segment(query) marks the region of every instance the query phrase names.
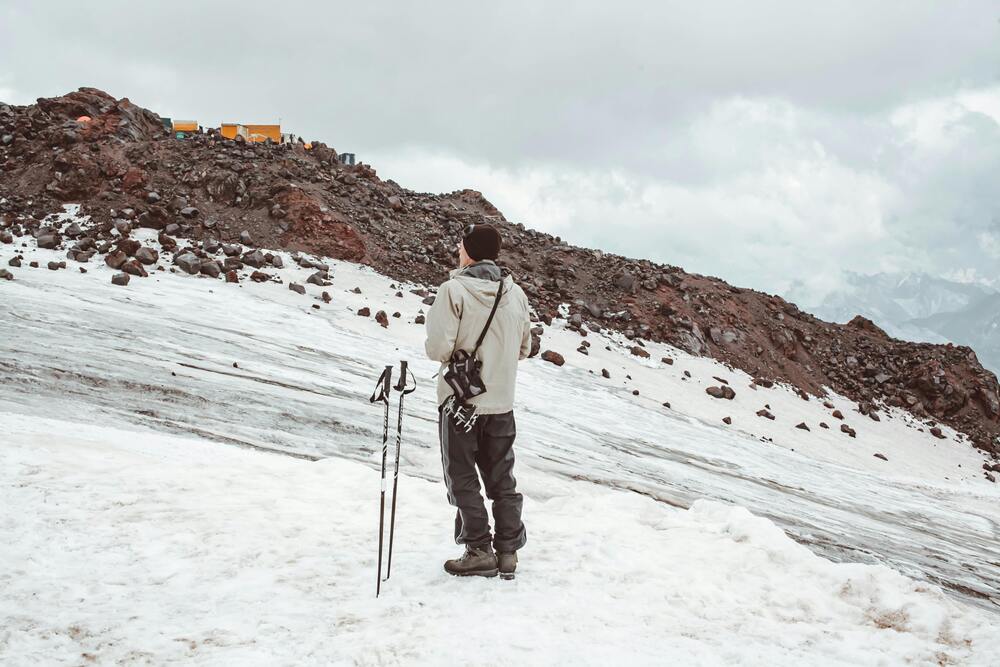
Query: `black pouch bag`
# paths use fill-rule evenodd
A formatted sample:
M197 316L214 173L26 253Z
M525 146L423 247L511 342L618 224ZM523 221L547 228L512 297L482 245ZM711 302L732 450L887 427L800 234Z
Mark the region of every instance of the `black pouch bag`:
M458 349L452 356L443 377L444 381L453 391L453 401L460 407L465 406L468 400L485 393L487 389L481 377L482 362L477 358L477 354L494 317L503 293L503 278L501 278L494 303L486 323L478 338L475 346L471 353Z

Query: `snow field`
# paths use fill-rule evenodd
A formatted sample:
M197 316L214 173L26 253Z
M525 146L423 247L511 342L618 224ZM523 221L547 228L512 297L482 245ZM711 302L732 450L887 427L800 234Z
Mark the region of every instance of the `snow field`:
M451 514L441 484L402 476L393 571L378 601L374 596L379 474L362 464L335 459L312 462L145 431L2 414L9 440L0 453L0 522L9 541L0 554L0 589L4 590L0 654L4 664L417 664L802 664L845 665L914 664L991 664L1000 642L988 616L881 566L830 563L789 539L773 524L738 507L702 500L685 512L643 497L580 483L555 481L547 501L525 500L529 537L515 581L450 578L440 564L459 551L450 541Z

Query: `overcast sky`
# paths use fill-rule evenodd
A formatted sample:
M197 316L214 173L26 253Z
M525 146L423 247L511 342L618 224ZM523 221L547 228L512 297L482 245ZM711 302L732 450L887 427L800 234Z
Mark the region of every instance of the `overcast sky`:
M995 281L1000 272L1000 10L998 2L801 2L449 2L159 2L0 2L0 101L24 104L88 84L166 115L214 125L222 121L281 122L287 129L357 155L384 176L419 191L480 190L511 219L582 245L659 260L770 292L793 293L807 304L840 284L842 271L919 271L966 280Z

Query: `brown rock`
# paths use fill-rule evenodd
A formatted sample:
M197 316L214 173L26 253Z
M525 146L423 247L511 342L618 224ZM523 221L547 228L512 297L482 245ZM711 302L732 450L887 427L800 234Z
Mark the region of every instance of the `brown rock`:
M650 356L649 352L640 346L636 345L631 347L630 351L632 355L642 358L649 358Z
M141 263L145 265L153 265L158 261L159 255L157 251L151 248L146 247L142 247L134 252L134 257Z
M541 353L541 358L545 361L549 362L557 366L561 366L566 362L563 356L557 352L551 350L547 350Z
M117 250L105 256L105 262L111 269L120 269L127 259L126 254L119 250Z
M123 263L120 268L124 273L141 277L147 277L148 275L142 265L135 259L130 259Z

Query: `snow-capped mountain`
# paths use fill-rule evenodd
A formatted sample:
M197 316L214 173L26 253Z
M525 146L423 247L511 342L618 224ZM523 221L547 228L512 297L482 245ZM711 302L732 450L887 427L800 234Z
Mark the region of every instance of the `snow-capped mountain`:
M847 322L859 314L873 321L892 336L905 340L943 344L949 342L970 347L976 352L981 364L1000 374L1000 331L996 328L1000 317L1000 293L984 284L958 282L921 273L881 273L869 275L849 273L845 275L848 287L829 294L818 304L805 308L821 318L836 322ZM789 298L795 300L799 295L790 292Z
M956 343L972 347L976 352L982 364L1000 375L1000 293L992 293L970 303L964 307L955 311L938 313L913 321L913 325L935 332Z

